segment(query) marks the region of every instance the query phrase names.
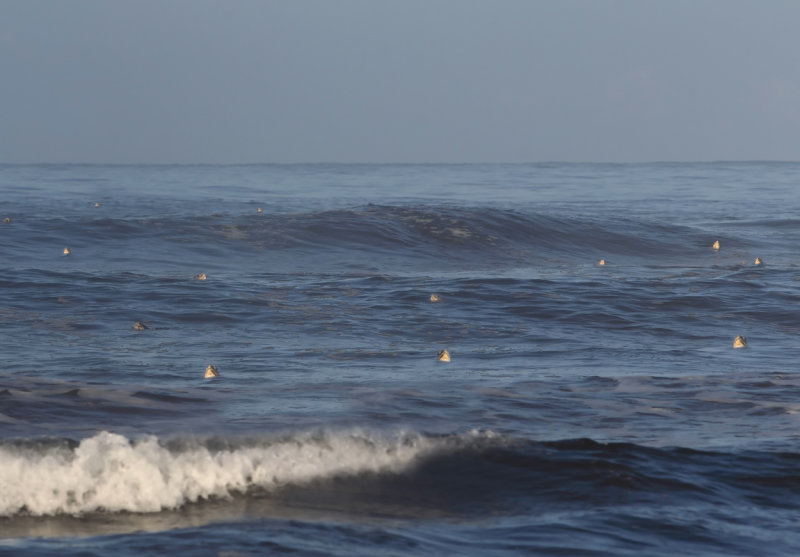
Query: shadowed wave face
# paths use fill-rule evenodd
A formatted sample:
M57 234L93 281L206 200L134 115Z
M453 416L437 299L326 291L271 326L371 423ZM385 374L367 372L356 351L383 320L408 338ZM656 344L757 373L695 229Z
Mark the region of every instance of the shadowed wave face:
M111 218L48 219L24 223L16 227L32 234L34 225L40 241L69 237L81 257L80 268L99 269L101 262L112 269L159 268L169 271L185 261L193 261L196 267L216 269L224 259L244 270L254 270L257 262L270 260L270 267L288 271L305 270L331 265L334 260L354 268L378 267L395 273L409 268L421 271L485 271L521 268L545 269L587 264L601 259L644 266L699 265L708 262L708 233L701 228L629 217L606 218L552 214L511 209L444 206L369 205L333 210L255 215L201 214L189 217ZM46 254L12 244L9 253L22 262L43 265Z

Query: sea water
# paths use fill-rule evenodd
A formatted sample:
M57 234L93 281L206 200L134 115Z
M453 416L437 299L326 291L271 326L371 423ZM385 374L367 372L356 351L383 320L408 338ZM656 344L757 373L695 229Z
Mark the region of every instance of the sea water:
M130 166L0 165L0 236L0 555L258 555L280 553L311 555L675 555L794 555L800 553L800 343L800 163ZM218 367L219 378L203 378L208 364ZM746 348L732 348L736 335L747 337ZM453 361L436 361L445 348Z

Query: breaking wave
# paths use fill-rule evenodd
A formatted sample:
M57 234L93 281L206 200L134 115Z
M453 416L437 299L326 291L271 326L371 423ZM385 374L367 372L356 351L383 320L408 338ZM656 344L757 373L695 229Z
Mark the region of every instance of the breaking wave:
M161 439L153 435L134 439L105 431L77 442L63 439L3 441L0 445L0 518L80 516L101 513L150 513L174 511L195 503L233 503L245 499L264 513L330 510L346 514L371 514L377 516L463 516L544 512L554 506L576 508L637 505L657 499L666 504L690 497L697 503L716 505L758 497L767 505L796 505L799 495L795 473L800 455L782 452L715 452L678 448L654 448L628 443L599 443L590 439L532 441L489 432L437 435L410 433L383 434L355 430L299 432L277 437L239 438L222 437Z
M460 445L487 434L469 434L463 437L435 439L415 434L399 434L393 437L380 437L362 432L297 434L280 439L236 442L223 439L194 439L162 440L153 435L133 440L115 433L102 432L78 442L63 440L37 441L7 441L0 444L0 516L81 514L96 512L155 512L177 508L200 500L225 498L255 490L269 491L283 486L327 478L365 473L401 472L423 456L453 445Z

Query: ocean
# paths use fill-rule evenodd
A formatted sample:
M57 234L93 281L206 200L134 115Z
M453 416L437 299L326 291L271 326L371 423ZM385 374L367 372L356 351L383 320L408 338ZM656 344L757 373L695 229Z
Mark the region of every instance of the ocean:
M711 163L464 165L0 165L0 285L0 555L364 555L798 555L800 545L800 164L773 162ZM204 377L208 365L216 366L218 377ZM745 348L732 347L739 335L746 338Z

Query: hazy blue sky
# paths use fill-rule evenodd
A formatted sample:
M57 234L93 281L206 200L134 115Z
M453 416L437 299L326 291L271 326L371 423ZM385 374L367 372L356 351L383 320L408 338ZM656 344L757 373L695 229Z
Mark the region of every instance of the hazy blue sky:
M132 0L0 0L0 162L210 162L486 162L800 159L800 0L549 0Z

